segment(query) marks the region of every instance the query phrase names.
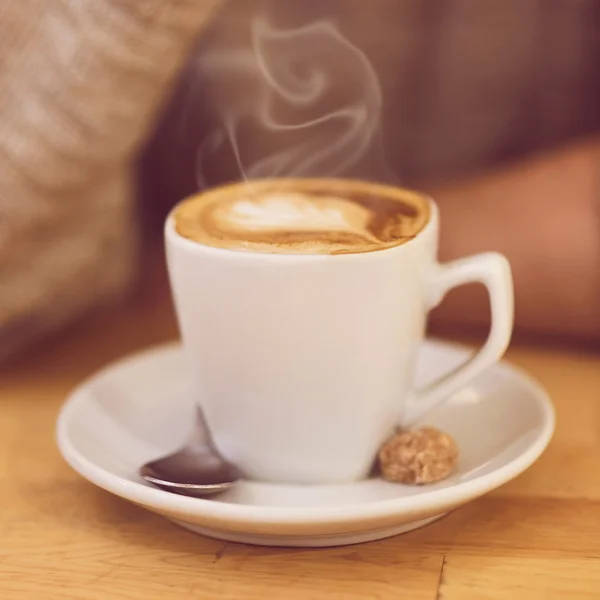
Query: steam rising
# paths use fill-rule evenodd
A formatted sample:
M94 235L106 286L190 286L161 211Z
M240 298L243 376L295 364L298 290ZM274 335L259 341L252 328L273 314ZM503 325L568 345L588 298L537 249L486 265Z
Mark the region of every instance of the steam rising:
M253 19L251 33L251 47L213 51L200 57L197 66L206 85L210 87L218 105L222 127L206 136L198 151L197 160L197 180L200 187L206 186L203 167L206 159L225 144L230 144L242 177L246 180L265 177L340 176L347 175L372 147L379 129L382 101L378 79L365 54L345 39L335 26L327 21L320 21L299 28L283 30L274 27L264 17Z

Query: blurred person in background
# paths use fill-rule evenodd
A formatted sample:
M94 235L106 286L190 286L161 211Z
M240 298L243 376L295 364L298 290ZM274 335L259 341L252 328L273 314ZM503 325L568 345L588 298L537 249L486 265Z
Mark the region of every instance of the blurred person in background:
M270 0L108 2L91 0L68 3L27 0L0 8L0 356L98 306L122 297L135 281L139 224L159 244L162 219L175 202L198 189L196 166L199 143L221 125L209 77L204 80L194 67L198 56L234 46L250 48L249 23L261 12L286 30L325 18L334 21L341 32L369 58L381 83L383 98L383 141L387 160L401 184L430 192L440 204L442 221L441 259L487 250L505 252L513 266L516 289L516 325L519 330L590 341L600 339L600 0L446 0L308 0L301 2ZM462 326L483 324L488 316L484 297L466 290L452 295L437 314L437 321ZM214 161L205 174L207 186L241 177L234 155ZM268 136L245 142L258 153L270 144ZM364 165L349 176L377 177ZM215 5L220 5L208 29L204 28Z

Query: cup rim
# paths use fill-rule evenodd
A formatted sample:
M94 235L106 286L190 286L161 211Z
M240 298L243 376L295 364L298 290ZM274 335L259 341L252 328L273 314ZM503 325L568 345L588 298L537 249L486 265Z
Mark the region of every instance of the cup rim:
M439 219L439 209L432 197L420 191L390 184L350 178L328 177L309 177L303 178L281 177L252 180L257 183L277 180L287 182L336 182L340 184L352 184L383 189L401 190L406 193L418 196L428 204L429 210L429 217L425 225L413 238L394 246L363 252L332 254L310 253L273 253L258 251L247 251L234 248L226 248L208 245L185 237L176 231L174 214L178 207L183 203L195 197L215 190L238 187L248 183L243 181L232 182L210 188L187 196L178 201L170 210L165 220L164 227L165 241L195 253L211 254L243 260L262 260L294 262L302 262L332 260L339 262L351 260L375 260L379 257L401 252L403 248L411 247L438 225Z

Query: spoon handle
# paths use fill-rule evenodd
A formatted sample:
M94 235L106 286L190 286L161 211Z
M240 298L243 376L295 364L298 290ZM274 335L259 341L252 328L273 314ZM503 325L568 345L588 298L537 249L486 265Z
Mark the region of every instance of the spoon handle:
M202 410L198 405L197 407L196 414L197 416L196 421L196 425L193 429L190 435L189 443L195 445L206 446L215 451L216 449Z

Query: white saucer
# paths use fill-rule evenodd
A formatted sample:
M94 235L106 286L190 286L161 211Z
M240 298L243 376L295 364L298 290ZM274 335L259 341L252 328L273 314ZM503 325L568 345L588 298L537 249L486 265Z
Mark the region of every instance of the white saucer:
M421 487L399 485L372 479L349 484L324 486L297 486L244 482L215 499L194 499L158 490L144 483L136 474L139 465L174 449L184 440L193 420L193 407L186 392L188 383L179 346L171 345L147 351L108 367L80 386L68 400L59 416L57 434L59 447L67 462L84 477L106 490L171 519L190 530L220 539L264 545L297 546L329 546L371 541L415 529L511 480L530 466L549 444L554 428L554 412L546 392L527 376L505 364L498 364L428 417L427 422L454 435L462 452L457 472L443 483ZM444 343L428 341L423 344L417 373L420 385L467 359L470 351Z

